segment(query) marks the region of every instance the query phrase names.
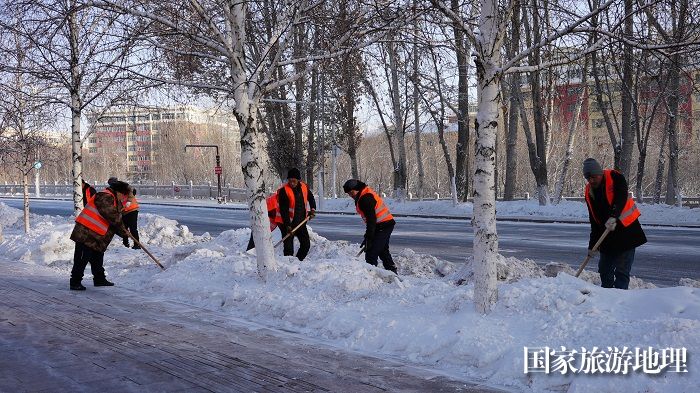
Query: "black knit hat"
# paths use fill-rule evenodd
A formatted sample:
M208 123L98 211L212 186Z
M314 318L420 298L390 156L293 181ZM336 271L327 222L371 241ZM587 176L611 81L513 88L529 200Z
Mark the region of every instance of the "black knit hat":
M352 190L356 190L359 191L363 189L363 188L367 185L362 182L356 179L349 179L344 183L343 188L344 192L347 193Z
M292 179L290 178L299 179L297 180L301 179L301 175L299 170L297 168L293 168L289 170L288 173L287 179Z
M603 175L603 170L601 166L595 159L591 158L587 158L583 163L583 174L586 179L590 178L593 175Z
M117 180L109 184L110 188L115 191L121 193L125 195L131 194L131 190L129 184L125 182Z

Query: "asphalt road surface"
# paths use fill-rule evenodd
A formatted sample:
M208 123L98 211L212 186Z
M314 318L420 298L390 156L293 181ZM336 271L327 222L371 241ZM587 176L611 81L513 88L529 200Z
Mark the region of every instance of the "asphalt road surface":
M589 224L536 223L518 222L498 222L499 248L503 255L531 259L541 265L551 262L561 262L578 267L585 257L589 234ZM643 226L648 239L647 244L637 249L632 274L661 286L677 285L681 277L700 279L700 229ZM473 233L468 220L397 217L397 225L392 235L391 249L410 248L419 253L429 254L456 263L462 263L472 252ZM161 215L175 220L187 226L195 234L209 233L214 236L225 230L249 227L248 212L243 210L151 205L141 203L141 211ZM318 214L310 226L319 234L331 240L346 240L361 243L364 227L357 215L342 215ZM30 210L36 214L67 215L72 214L72 201L49 201L31 200ZM22 208L21 199L0 198L11 207ZM598 260L589 263L589 268L595 269Z

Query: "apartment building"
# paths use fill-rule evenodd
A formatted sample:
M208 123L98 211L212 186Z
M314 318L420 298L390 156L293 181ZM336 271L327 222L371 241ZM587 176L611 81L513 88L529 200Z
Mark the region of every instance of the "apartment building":
M89 118L89 128L91 132L86 145L88 155L92 161L109 168L111 173L126 173L127 178L133 181L151 179L154 167L158 163L161 152L161 143L167 132L185 128L194 129L194 140L181 140L182 148L187 143L201 143L207 141L197 140L198 136L215 129L228 134L232 138L238 138L238 125L233 116L193 107L184 106L171 108L134 108L113 110L103 114L99 118L93 117Z

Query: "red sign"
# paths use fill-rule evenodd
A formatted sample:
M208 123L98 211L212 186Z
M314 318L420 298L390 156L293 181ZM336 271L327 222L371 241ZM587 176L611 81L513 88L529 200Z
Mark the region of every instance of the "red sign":
M218 166L215 166L214 170L215 174L222 174L222 167Z

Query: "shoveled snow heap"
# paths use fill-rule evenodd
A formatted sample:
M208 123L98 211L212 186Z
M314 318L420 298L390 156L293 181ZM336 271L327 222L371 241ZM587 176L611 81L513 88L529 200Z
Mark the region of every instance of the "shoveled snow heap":
M403 281L392 280L383 270L370 267L356 256L358 244L328 240L311 231L312 251L303 263L292 257L277 256L278 268L264 284L257 276L255 256L243 251L251 231L244 229L227 231L214 238L193 235L174 221L144 214L140 230L151 251L159 257L168 270L161 271L139 251L125 248L115 240L105 256L107 275L118 284L147 294L205 307L275 327L292 330L348 348L405 360L518 391L619 391L622 385L627 392L691 392L700 384L700 375L689 360L687 374L668 373L652 376L633 371L630 376L606 375L523 373L523 347L564 347L568 349L621 347L686 347L690 358L700 351L700 289L685 286L624 291L606 289L564 273L549 277L565 267L553 264L542 270L532 261L504 258L499 261L499 300L488 316L474 312L471 264L456 265L407 250L394 253ZM23 236L16 225L5 230L6 241L0 244L0 254L18 262L49 265L60 279L68 281L72 252L68 238L73 225L65 218L32 216L34 231L31 236ZM650 286L637 280L636 288Z

